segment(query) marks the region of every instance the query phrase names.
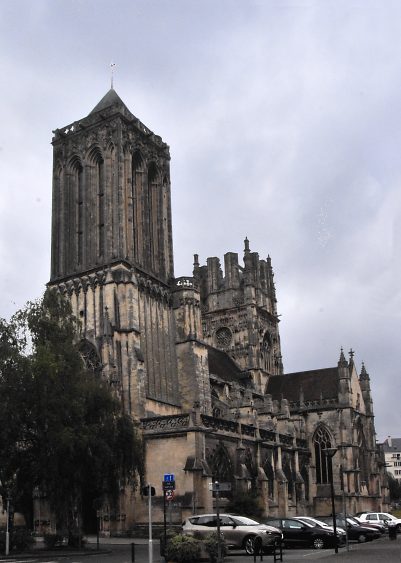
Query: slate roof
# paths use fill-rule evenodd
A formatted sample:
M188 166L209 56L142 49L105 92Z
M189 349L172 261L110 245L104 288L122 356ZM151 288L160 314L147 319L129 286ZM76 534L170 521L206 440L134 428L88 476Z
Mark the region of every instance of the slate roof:
M105 109L111 106L116 105L121 105L126 107L124 103L112 87L92 110L89 115Z
M208 353L209 374L215 375L225 381L231 382L236 381L243 383L247 376L229 355L222 351L207 345Z
M291 402L299 401L301 388L303 392L304 401L318 401L321 397L324 399L338 398L338 367L333 368L328 368L288 374L270 377L267 388L266 393L272 395L273 400L280 400L283 398Z
M392 447L391 445L391 448L388 444L388 439L385 440L383 444L383 451L386 453L390 453L396 451L401 452L401 438L391 438Z

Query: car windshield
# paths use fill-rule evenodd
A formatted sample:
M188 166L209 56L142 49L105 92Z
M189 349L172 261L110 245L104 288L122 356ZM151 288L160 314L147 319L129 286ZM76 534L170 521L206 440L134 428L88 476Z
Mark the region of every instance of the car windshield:
M349 523L351 523L355 525L360 525L360 521L359 523L355 518L351 517L348 517L347 519Z
M317 519L313 519L312 522L313 522L318 526L325 527L323 528L328 528L333 527L328 524L324 522Z
M302 518L301 523L309 527L315 527L315 524L309 521L303 519Z
M232 517L233 521L238 525L245 526L251 526L260 525L259 522L258 522L246 517L234 516L236 517Z

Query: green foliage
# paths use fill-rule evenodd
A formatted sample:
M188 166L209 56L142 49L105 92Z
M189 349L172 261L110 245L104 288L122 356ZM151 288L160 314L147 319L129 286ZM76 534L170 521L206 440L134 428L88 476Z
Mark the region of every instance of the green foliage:
M17 313L9 323L0 319L0 481L11 496L17 510L22 510L27 516L31 509L33 490L37 487L45 494L57 518L57 526L70 529L81 509L83 491L98 498L118 499L120 487L129 484L136 485L135 476L142 471L142 447L131 419L122 412L120 402L111 391L107 382L85 369L78 347L77 336L77 323L71 312L70 305L55 291L47 290L41 302L29 304L26 309Z
M62 545L65 538L66 537L62 534L57 534L54 533L50 534L46 534L43 536L44 540L44 543L47 549L51 550Z
M390 499L393 501L397 501L401 499L401 483L389 473L387 473L389 485Z
M249 517L257 519L260 518L263 514L264 509L259 496L255 493L250 492L248 493L241 492L237 492L232 498L226 508L227 512Z
M10 534L9 542L10 551L19 552L27 550L33 545L34 541L30 531L25 528L21 527L15 527ZM5 553L6 534L4 530L0 530L0 552Z
M216 563L218 560L218 536L217 532L213 532L206 537L202 542L203 546L204 546L205 550L209 556L211 563ZM226 554L226 546L222 537L220 543L221 555L223 559Z
M192 537L180 534L177 534L168 541L165 553L166 561L173 561L176 563L199 563L201 552L201 542Z

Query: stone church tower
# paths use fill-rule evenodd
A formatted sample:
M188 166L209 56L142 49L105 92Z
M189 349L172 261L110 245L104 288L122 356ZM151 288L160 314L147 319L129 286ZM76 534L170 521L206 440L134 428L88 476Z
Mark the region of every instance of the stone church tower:
M200 330L200 316L191 310L197 305L196 298L186 296L186 311L178 311L177 303L193 289L174 284L169 163L169 147L131 114L115 91L111 89L87 117L54 132L54 156L51 287L55 285L70 297L74 312L82 324L82 353L90 365L102 371L120 396L125 409L137 419L150 414L176 412L181 403L177 372L176 337L177 316L182 329L194 334ZM207 406L211 398L203 397ZM194 327L185 327L189 321Z

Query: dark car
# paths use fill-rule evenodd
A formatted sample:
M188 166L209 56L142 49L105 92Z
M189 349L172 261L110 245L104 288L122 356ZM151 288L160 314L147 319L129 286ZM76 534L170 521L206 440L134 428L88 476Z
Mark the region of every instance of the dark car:
M338 516L336 519L336 525L341 528L347 531L348 539L352 541L357 541L361 543L375 539L380 537L380 532L372 528L369 528L356 523L352 518L347 518L347 522L344 517ZM319 517L319 519L329 524L333 523L332 522L332 516L327 517L326 516L322 517Z
M280 529L283 534L283 542L286 547L312 547L316 549L321 549L335 546L335 544L340 545L344 542L341 535L337 533L337 543L335 539L334 531L302 522L294 518L276 518L272 517L265 519L266 523Z
M362 526L372 528L377 531L381 534L385 534L387 531L387 527L383 524L378 523L374 522L366 522L362 520L359 517L355 516L351 516L353 517L348 517L357 524L361 525Z

